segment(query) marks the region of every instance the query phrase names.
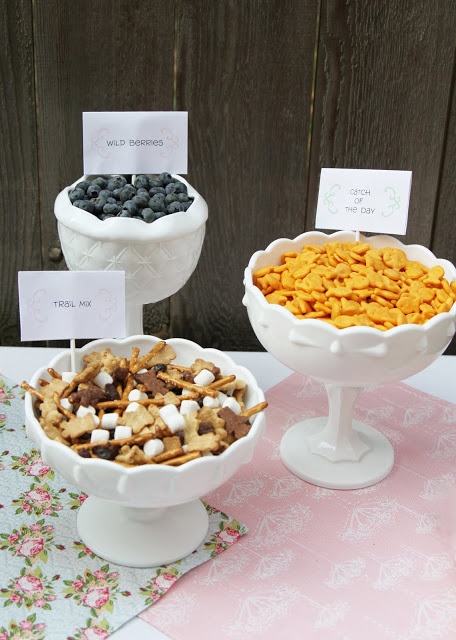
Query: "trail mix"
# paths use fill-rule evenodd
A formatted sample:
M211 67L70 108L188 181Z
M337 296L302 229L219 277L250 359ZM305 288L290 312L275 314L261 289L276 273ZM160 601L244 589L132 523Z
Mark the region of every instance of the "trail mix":
M267 407L266 401L246 409L244 401L247 383L233 375L222 375L219 368L209 361L197 358L191 366L182 366L174 362L176 355L169 343L160 341L147 353L141 356L139 348L133 347L130 358L114 355L109 348L83 356L84 366L81 371L59 373L51 368L47 370L51 380L39 379L40 389L35 389L24 381L21 386L35 397L41 426L48 437L70 447L82 457L110 460L126 466L153 464L178 466L202 456L222 454L232 443L248 434L251 427L250 418Z
M254 283L261 291L269 303L282 305L300 319L321 319L341 329L353 326L369 326L384 331L403 324L423 324L436 315L450 310L456 299L456 281L448 282L443 268L439 265L430 268L417 261L409 260L402 249L392 247L376 248L365 242L329 242L322 245L305 245L301 251L283 253L280 264L263 267L253 274Z

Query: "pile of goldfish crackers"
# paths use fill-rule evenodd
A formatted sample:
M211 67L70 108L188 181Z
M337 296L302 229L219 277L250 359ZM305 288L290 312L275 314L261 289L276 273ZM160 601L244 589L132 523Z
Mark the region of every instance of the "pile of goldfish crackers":
M391 247L377 248L365 242L329 242L322 245L306 244L300 253L288 252L282 255L280 265L266 266L253 273L254 282L269 303L281 305L300 319L320 319L340 329L355 326L366 326L385 331L397 326L407 324L423 324L436 315L450 310L456 299L456 281L448 282L443 268L439 265L429 268L417 261L409 260L402 249Z

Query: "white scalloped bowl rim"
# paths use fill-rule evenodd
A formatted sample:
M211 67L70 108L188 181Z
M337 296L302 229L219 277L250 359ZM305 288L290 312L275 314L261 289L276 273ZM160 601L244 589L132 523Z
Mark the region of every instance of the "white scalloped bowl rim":
M417 342L427 336L439 332L454 333L456 322L456 302L448 312L438 314L422 325L409 324L397 326L385 331L381 331L372 327L349 327L341 329L318 319L300 319L295 317L292 312L279 305L269 303L259 289L253 282L253 272L265 266L273 264L280 264L280 256L287 251L300 251L304 244L321 244L332 241L355 241L355 232L339 231L329 235L318 231L312 231L301 234L294 239L280 238L270 243L265 250L256 251L251 257L244 273L245 294L242 302L255 318L251 318L256 325L255 331L261 343L263 328L258 326L257 309L261 310L262 322L269 324L274 323L276 327L280 321L280 336L275 335L276 349L269 351L286 366L304 373L305 363L301 369L291 366L289 358L281 358L280 349L280 342L287 339L291 332L297 336L305 337L307 333L317 331L322 343L326 343L327 348L337 340L343 350L354 344L358 337L364 343L375 345L386 345L399 336L416 337ZM420 245L405 245L392 236L378 235L360 239L378 247L391 246L404 250L409 258L420 261L427 266L441 265L449 282L456 279L456 268L452 263L444 259L439 259L428 249ZM255 313L251 308L254 303L256 308Z
M27 435L39 448L43 461L67 479L78 486L83 483L75 482L75 477L85 477L90 484L98 477L108 476L113 484L113 491L91 492L92 495L120 501L124 493L122 487L122 481L129 478L149 483L160 482L166 484L166 478L172 485L178 478L180 488L184 483L188 488L188 494L170 495L171 486L167 486L166 495L156 495L152 500L153 504L142 504L141 496L125 495L125 501L132 506L158 506L167 503L178 504L205 494L227 481L240 467L251 459L255 447L265 428L265 417L263 412L257 414L250 419L252 425L248 434L236 441L219 456L204 456L176 467L161 465L142 465L135 467L126 467L109 460L83 458L68 446L51 439L45 434L38 420L33 406L34 400L30 394L26 393L25 401L26 429ZM203 348L194 342L179 338L172 338L165 341L175 349L177 355L176 364L183 364L179 359L179 347L191 350L194 354L194 358L201 358L214 362L223 369L225 374L233 373L247 383L247 406L252 406L264 401L264 395L251 372L244 367L235 363L227 354L212 348ZM133 336L121 340L111 339L101 339L92 341L77 351L80 356L90 352L108 347L116 354L116 348L120 345L127 347L148 344L150 348L160 340L152 336ZM36 371L30 381L31 387L39 387L38 379L49 377L47 370L50 366L57 371L69 370L60 366L65 362L69 362L70 350L65 350L56 356L46 365ZM201 482L201 473L210 479L216 477L216 486L212 486L208 490ZM195 482L199 483L198 487L193 486Z
M208 216L208 209L206 201L182 176L172 174L172 176L187 185L188 195L195 199L188 210L165 216L151 223L129 218L112 218L102 221L94 215L73 205L69 199L68 193L82 180L95 177L85 174L71 185L65 188L57 195L54 206L54 214L59 223L80 234L97 240L119 242L126 244L135 243L155 243L183 238L195 233L206 223Z

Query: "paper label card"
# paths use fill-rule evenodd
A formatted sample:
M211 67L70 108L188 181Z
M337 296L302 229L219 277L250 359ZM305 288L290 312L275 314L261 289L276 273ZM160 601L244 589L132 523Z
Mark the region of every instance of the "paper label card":
M121 338L126 336L125 305L125 273L121 271L24 271L18 273L19 299L21 331L21 341L70 339Z
M159 173L163 172L187 174L188 122L188 112L83 112L83 158L85 174L120 174Z
M346 230L402 235L406 233L412 174L412 171L345 169L336 169L322 168L321 173L315 227L323 229Z

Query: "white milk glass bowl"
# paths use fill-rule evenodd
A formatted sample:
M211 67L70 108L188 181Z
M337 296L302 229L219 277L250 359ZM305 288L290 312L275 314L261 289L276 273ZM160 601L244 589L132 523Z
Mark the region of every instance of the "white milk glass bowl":
M127 467L108 460L81 457L69 447L47 437L39 423L33 396L27 392L25 399L26 433L40 451L43 461L57 472L69 483L89 495L78 511L77 522L78 533L85 544L101 557L118 564L136 567L156 566L175 561L194 551L204 539L208 530L208 515L200 499L230 479L242 465L250 461L265 425L265 417L263 411L250 418L252 426L248 434L236 441L219 456L205 456L176 467L155 464ZM264 401L264 396L252 374L221 351L203 348L193 342L178 338L166 340L176 353L175 364L187 366L199 358L213 362L221 371L222 375L234 375L248 383L244 403L250 407ZM147 353L158 341L156 337L138 335L123 340L103 339L92 341L76 351L76 369L81 370L84 364L81 358L86 354L110 347L113 354L130 358L133 347L139 347L141 355ZM70 370L70 349L60 353L33 375L29 385L39 389L39 379L49 379L48 368L61 372Z
M183 287L193 272L199 260L205 235L205 226L208 215L207 204L200 194L181 176L172 175L187 186L188 195L195 199L187 212L179 212L165 216L149 224L139 219L127 218L112 218L102 221L92 214L72 205L68 195L78 182L96 177L85 175L74 183L60 192L55 201L54 209L62 250L68 269L76 271L95 271L116 270L125 272L126 324L126 335L141 335L143 331L143 305L160 301L174 294Z
M281 255L286 252L300 252L305 244L321 245L331 241L352 242L357 238L354 232L337 232L329 235L316 231L302 234L294 239L277 239L264 250L253 254L244 273L245 294L243 299L253 330L264 348L290 369L324 383L329 400L329 416L303 421L290 428L282 439L280 450L282 460L289 470L302 479L322 487L340 489L352 489L370 486L386 477L394 465L394 452L390 442L372 426L353 420L353 409L358 395L363 388L391 383L412 376L428 366L442 354L454 335L456 322L456 304L447 312L438 314L422 325L407 324L384 331L369 327L358 326L339 329L330 324L317 319L298 319L289 311L279 305L269 303L253 281L253 273L263 267L281 263ZM456 279L456 269L449 261L437 259L425 246L405 245L395 238L381 235L361 239L376 247L396 247L402 249L409 259L418 261L429 267L441 265L449 282Z

